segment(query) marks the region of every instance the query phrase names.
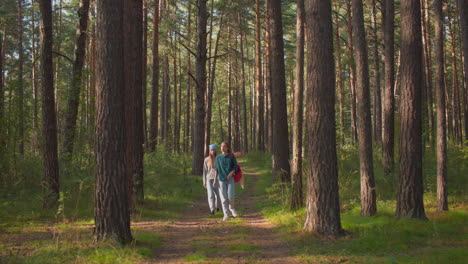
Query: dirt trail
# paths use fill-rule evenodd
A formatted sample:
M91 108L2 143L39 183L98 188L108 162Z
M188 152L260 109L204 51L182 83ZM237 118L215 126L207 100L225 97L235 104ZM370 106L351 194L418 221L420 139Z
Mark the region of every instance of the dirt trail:
M195 202L186 209L182 217L173 222L149 227L145 231L158 233L163 236L163 245L159 248L154 249L154 258L142 263L262 263L302 263L293 257L288 246L273 229L273 226L266 222L259 211L255 207L258 197L255 196L255 185L260 176L247 169L244 173L247 180L246 190L240 196L236 186L237 199L237 209L240 214L239 219L232 219L227 222L222 222L222 212L217 213L214 217L210 217L206 198Z

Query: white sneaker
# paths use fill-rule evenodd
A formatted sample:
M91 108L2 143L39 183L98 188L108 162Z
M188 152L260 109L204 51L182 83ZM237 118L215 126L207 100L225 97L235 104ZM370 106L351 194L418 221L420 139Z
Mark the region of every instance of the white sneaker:
M223 217L223 221L228 221L229 219L229 215L228 217L227 215Z
M232 209L234 210L231 210L232 215L234 218L238 217L238 215L236 211L237 210Z

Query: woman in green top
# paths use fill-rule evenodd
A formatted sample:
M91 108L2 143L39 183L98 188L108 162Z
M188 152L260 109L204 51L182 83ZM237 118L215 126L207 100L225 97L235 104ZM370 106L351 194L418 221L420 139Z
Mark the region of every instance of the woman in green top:
M237 217L238 215L234 207L235 204L234 201L235 190L234 175L237 168L237 161L234 154L231 151L229 144L225 142L221 142L221 148L222 154L219 154L216 158L216 164L215 166L217 173L216 177L219 183L219 188L218 186L223 212L224 214L223 221L229 220L229 214L231 213L233 217ZM214 187L217 182L215 178Z

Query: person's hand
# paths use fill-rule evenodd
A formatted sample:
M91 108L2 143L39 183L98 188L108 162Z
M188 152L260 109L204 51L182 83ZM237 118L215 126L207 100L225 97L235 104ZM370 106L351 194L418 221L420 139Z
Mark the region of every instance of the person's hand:
M216 188L216 181L213 182L213 187Z
M206 190L206 184L203 184L203 186Z

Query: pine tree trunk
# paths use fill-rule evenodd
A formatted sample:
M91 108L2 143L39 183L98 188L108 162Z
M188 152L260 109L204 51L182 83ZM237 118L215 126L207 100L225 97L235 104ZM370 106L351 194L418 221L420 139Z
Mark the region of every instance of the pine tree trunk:
M381 92L380 69L380 60L378 51L379 41L378 43L377 23L376 4L376 0L372 0L372 14L371 18L372 22L372 31L373 47L372 54L374 66L374 75L373 104L373 116L374 120L373 124L374 138L377 145L381 145L382 137L382 113Z
M459 99L460 97L459 85L458 76L458 67L455 38L455 31L454 27L456 27L456 21L451 21L452 19L455 20L455 18L450 19L450 14L449 17L449 23L448 23L450 38L452 62L452 98L451 96L452 101L451 103L453 111L453 116L452 120L453 132L455 142L461 146L463 142L462 141L462 135L460 103Z
M158 126L159 90L159 28L159 0L155 0L153 11L153 44L152 49L153 53L152 72L152 81L151 85L152 89L150 107L150 116L149 139L149 148L151 152L154 152L158 141Z
M221 37L223 21L223 14L221 14L219 25L220 30L219 30L215 44L214 54L214 58L210 58L214 61L212 63L210 76L208 85L207 94L206 101L207 99L206 105L205 134L205 156L209 156L209 150L208 145L211 144L211 131L212 111L213 97L215 82L216 69L218 49L219 47L219 42Z
M168 151L170 148L170 143L168 140L170 133L169 134L170 129L169 125L170 113L170 89L169 84L170 86L169 65L169 59L166 54L163 58L163 76L161 96L161 143L165 144Z
M350 87L351 99L350 97L351 105L351 140L353 144L357 141L357 115L356 110L357 112L356 105L356 83L355 85L356 72L354 62L352 58L349 66L350 76ZM352 40L353 31L353 27L351 21L352 21L351 6L351 1L347 1L347 18L348 22L347 26L348 36L348 40ZM349 54L354 54L354 48L353 41L348 41L349 49Z
M353 40L355 48L356 73L357 99L358 135L360 159L361 191L361 216L373 216L376 212L376 205L375 184L373 170L372 141L370 103L369 70L367 58L368 58L366 35L364 27L364 22L362 0L352 0L352 8Z
M302 167L302 151L303 123L304 79L304 43L305 39L304 32L304 21L305 17L304 10L304 0L297 0L296 25L296 71L294 95L293 130L293 155L291 167L291 187L292 191L291 202L291 208L294 210L303 207Z
M147 72L148 42L147 44L148 38L148 4L147 0L143 0L143 20L142 24L143 30L142 57L142 96L143 104L142 115L143 121L144 145L147 150L149 146L147 115L146 111L147 109Z
M421 120L422 108L421 99L422 71L421 62L422 56L421 21L420 6L419 1L407 0L401 0L401 7L401 82L400 121L399 158L399 171L400 175L396 214L397 217L417 218L426 219L423 201L423 182L422 159L422 128Z
M25 120L24 119L25 115L24 110L24 91L23 68L24 60L23 37L23 17L22 12L23 6L22 8L23 0L18 0L18 112L19 124L18 122L19 152L22 157L24 154L24 142L25 138L24 131L25 123L24 125Z
M204 96L206 88L206 68L207 52L206 48L207 36L206 29L207 31L207 20L208 14L206 6L208 0L197 0L198 12L198 39L196 59L196 78L195 119L193 147L192 170L192 174L197 175L202 175L204 152L204 134L205 108L204 110L205 100Z
M85 57L88 20L88 14L90 2L89 0L80 0L80 7L78 11L79 21L76 32L76 39L74 55L75 55L72 71L72 77L70 91L69 89L68 104L65 119L65 130L63 150L65 154L72 155L73 151L75 136L76 124L78 112L80 96L81 86L83 80L82 73Z
M444 70L444 42L443 44L444 36L444 26L442 6L442 0L434 0L434 7L435 31L435 71L436 75L437 115L437 211L448 211L447 190L447 150L445 104L445 93Z
M345 119L344 115L345 115L344 103L345 99L344 90L344 84L341 55L342 57L341 48L341 38L339 32L339 8L336 1L335 4L336 4L335 8L337 9L335 13L335 35L336 43L337 75L338 94L339 116L339 141L343 146L345 143Z
M273 149L273 171L280 174L282 182L290 182L289 147L288 140L288 127L286 101L286 84L285 75L284 54L281 4L281 0L270 0L270 19L269 19L271 38L271 45L270 49L271 55L271 64L272 98L272 115L273 125L272 130L274 130L273 137L273 145L275 146Z
M383 92L382 138L382 160L384 172L386 174L393 172L394 168L394 85L395 81L394 48L394 0L384 0L383 5L383 18L382 25L383 23L384 46L385 82Z
M341 226L338 185L338 174L336 150L335 111L334 107L335 97L335 71L333 55L333 40L331 10L331 1L312 0L305 2L307 45L307 89L307 100L308 150L307 154L309 166L305 171L307 178L307 193L306 216L304 230L328 236L337 237L343 235L343 230Z
M130 214L129 201L130 197L128 175L126 160L126 136L124 107L125 97L124 50L124 0L113 0L111 1L97 1L97 55L96 73L97 99L97 111L95 135L96 139L95 148L96 156L95 161L96 173L95 196L95 228L94 233L95 241L105 240L109 238L117 241L122 244L127 244L133 240L130 228Z
M142 88L143 88L142 79L143 31L142 25L143 19L143 8L141 0L126 0L124 4L124 45L125 99L125 104L126 152L126 160L129 183L129 193L132 195L130 200L133 201L133 193L140 202L144 199L143 178L144 174L143 167L143 156L144 152L143 147L144 142L143 119L142 111L143 113ZM131 201L130 206L134 205Z
M460 21L461 37L463 44L463 61L464 65L463 69L464 83L463 81L464 87L464 95L462 98L463 102L464 122L464 140L468 142L468 3L463 0L459 0L458 4L459 4Z
M36 30L35 9L31 7L31 59L33 63L31 67L31 77L33 97L33 149L36 154L40 153L39 133L40 133L38 113L38 100L39 92L38 94L37 76L36 57L37 59L36 50ZM3 96L0 91L0 119L2 119L2 101ZM0 70L0 72L0 79L4 76ZM0 49L0 55L1 53L1 47ZM0 84L1 86L1 79Z
M192 124L191 112L192 114L192 79L190 75L191 73L191 58L189 54L187 57L187 94L186 111L184 139L185 144L184 145L184 152L187 153L191 150L192 135L190 128ZM190 1L188 4L187 38L187 46L190 47L191 31L191 17L192 12L191 3Z
M256 137L256 149L259 151L265 151L264 125L264 114L265 110L264 103L264 89L262 79L263 79L262 70L261 45L261 39L260 4L260 0L256 0L256 29L255 52L256 69L255 76L255 88L257 93L256 102Z
M247 110L246 95L246 86L245 82L246 76L245 72L244 51L244 43L243 45L244 40L243 36L242 19L240 11L238 11L239 35L240 33L240 53L241 57L242 87L242 99L243 112L242 110L243 116L243 125L242 123L243 131L242 152L247 153L248 151L248 133L247 116L248 108Z
M421 0L422 16L422 25L423 39L422 37L424 52L423 51L424 61L424 84L426 88L426 104L428 119L428 129L427 133L430 147L432 148L434 144L434 136L433 134L435 129L434 126L433 100L432 72L432 55L431 46L430 39L431 41L430 32L431 34L430 25L430 18L428 2L430 0Z
M271 44L270 18L270 8L269 4L270 0L265 0L265 41L264 55L265 57L264 62L265 68L264 72L266 96L265 116L265 143L267 146L267 150L271 153L273 153L273 147L274 149L273 140L272 117L272 94L271 55Z
M46 208L51 208L56 206L59 198L59 169L57 147L57 124L54 98L54 79L53 72L52 49L53 38L52 37L52 6L50 0L40 0L39 4L41 16L40 34L41 58L41 73L42 95L43 132L44 143L43 144L44 166L45 169L44 178L45 193L43 205Z

